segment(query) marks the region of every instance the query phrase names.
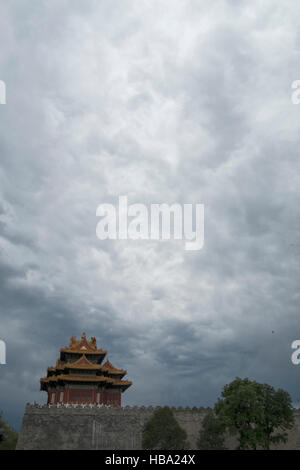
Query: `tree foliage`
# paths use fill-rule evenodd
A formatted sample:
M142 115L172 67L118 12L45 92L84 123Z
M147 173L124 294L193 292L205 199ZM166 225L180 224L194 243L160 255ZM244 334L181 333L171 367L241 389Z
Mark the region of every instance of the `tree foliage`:
M161 407L163 408L158 408L154 411L152 416L144 425L142 437L142 445L143 449L178 450L187 449L187 442L186 440L187 436L185 430L180 427L173 414L171 409L168 407Z
M18 437L18 433L12 429L8 423L4 421L3 416L2 418L2 413L0 410L0 450L14 450L16 446Z
M199 433L199 437L197 443L197 448L201 450L225 450L226 448L224 444L224 426L220 420L215 416L214 412L210 409L206 414L203 420L202 427Z
M293 427L294 422L291 399L289 394L285 391L280 389L276 390L268 384L262 384L246 379L237 378L232 382L225 386L222 392L222 397L215 406L215 411L218 418L229 431L232 434L238 434L239 438L239 449L269 449L271 444L276 444L287 441L287 430Z

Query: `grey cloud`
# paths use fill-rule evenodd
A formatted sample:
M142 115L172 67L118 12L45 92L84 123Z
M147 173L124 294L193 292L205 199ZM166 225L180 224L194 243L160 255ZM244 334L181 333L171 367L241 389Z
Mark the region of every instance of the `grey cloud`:
M8 2L0 6L1 29L0 76L7 84L7 104L0 107L0 260L1 338L7 342L8 363L0 369L1 404L5 417L18 428L26 401L46 401L39 389L39 381L72 335L96 336L100 346L108 350L108 357L118 367L126 368L134 385L123 395L124 404L165 404L187 406L214 405L224 385L237 376L245 376L286 389L298 403L298 368L291 363L291 343L298 335L299 283L299 186L298 181L299 107L290 104L290 85L298 76L296 56L299 46L296 2L275 7L272 1L246 3L226 0L205 6L196 1L172 2L172 10L160 2L87 2L55 0L25 7L25 3ZM205 246L200 252L187 252L181 243L146 241L101 241L96 238L96 207L103 202L117 203L118 195L127 195L130 203L205 203Z

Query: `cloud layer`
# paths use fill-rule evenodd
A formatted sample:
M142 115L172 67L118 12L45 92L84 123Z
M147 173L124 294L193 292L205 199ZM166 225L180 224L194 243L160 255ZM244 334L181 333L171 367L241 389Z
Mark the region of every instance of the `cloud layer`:
M300 41L298 23L299 3L279 4L269 1L217 1L210 5L193 0L168 2L141 0L88 1L54 0L28 6L28 2L4 2L0 7L0 79L6 81L7 105L0 105L0 264L1 337L7 344L7 364L0 366L1 409L13 425L19 427L26 401L43 403L46 397L39 390L39 379L56 360L59 348L67 344L72 335L96 336L98 345L108 350L109 359L118 367L125 368L134 384L123 396L123 404L193 406L214 405L224 385L240 375L286 389L295 403L300 402L298 387L299 369L291 363L291 341L300 338L299 319L300 244L299 133L300 107L291 103L291 82L299 78ZM205 203L205 245L202 251L188 252L181 241L100 241L96 236L96 207L103 202L117 203L118 195L126 195L130 203Z

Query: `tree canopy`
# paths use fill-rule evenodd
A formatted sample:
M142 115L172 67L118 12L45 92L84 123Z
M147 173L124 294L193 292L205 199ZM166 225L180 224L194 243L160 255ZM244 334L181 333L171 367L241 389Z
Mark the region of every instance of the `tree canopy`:
M187 449L186 433L184 429L182 429L176 420L171 409L168 406L155 409L152 416L144 425L142 437L142 445L143 449L178 450Z
M231 434L239 434L239 449L269 449L271 444L276 444L287 441L287 430L292 428L294 423L291 398L287 392L281 389L276 390L271 386L267 384L261 384L255 381L250 381L248 378L244 379L237 378L232 382L225 386L222 392L221 397L215 406L215 411L217 418Z
M207 412L203 420L202 427L199 433L199 437L197 441L197 448L201 450L225 450L226 448L224 444L224 427L220 421L216 417L212 409L207 411Z
M18 437L18 433L12 429L8 423L4 421L3 416L2 418L2 413L0 410L0 450L14 450L16 446Z

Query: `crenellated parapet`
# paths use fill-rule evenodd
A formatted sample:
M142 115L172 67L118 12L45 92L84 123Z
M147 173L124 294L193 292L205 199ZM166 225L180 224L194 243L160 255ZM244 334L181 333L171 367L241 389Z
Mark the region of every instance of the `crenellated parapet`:
M38 404L36 403L32 404L26 403L26 410L37 409L96 409L111 409L112 405L99 404L87 403L68 403L46 404ZM163 406L158 405L153 407L152 405L146 406L139 406L135 405L133 406L127 405L114 408L117 412L128 411L149 412L153 413L156 409L161 409ZM175 406L169 408L174 412L192 412L203 413L207 412L211 408L207 407L192 407L192 408L188 406L184 407L173 407Z

